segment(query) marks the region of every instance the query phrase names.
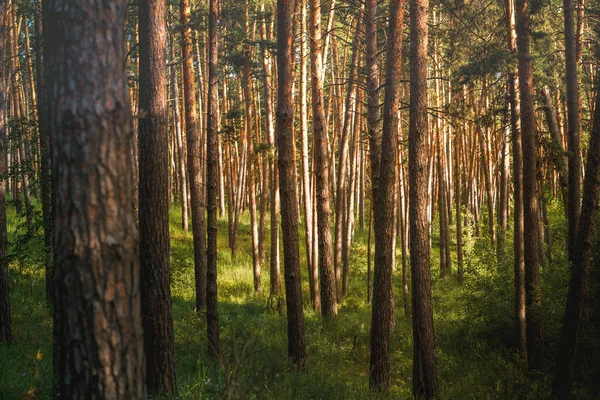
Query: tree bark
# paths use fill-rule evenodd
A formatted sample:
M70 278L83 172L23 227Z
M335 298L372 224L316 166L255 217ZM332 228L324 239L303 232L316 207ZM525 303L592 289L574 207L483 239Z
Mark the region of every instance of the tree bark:
M139 209L142 319L144 331L144 347L146 358L146 385L150 394L162 393L173 396L177 390L175 365L172 303L170 289L170 260L169 215L168 206L169 202L168 157L169 152L168 115L166 100L166 3L161 0L144 0L139 7L140 41L140 59L139 144L139 169L140 173L139 194Z
M528 366L531 371L541 368L543 353L543 340L542 317L539 247L539 219L537 177L537 144L534 119L533 78L530 49L530 21L528 0L516 0L516 23L521 111L522 146L523 162L523 192L524 226L528 233L524 238L525 286L526 328Z
M12 340L11 315L9 289L8 248L7 223L6 200L6 188L3 177L0 182L0 343L10 344ZM3 75L0 79L0 176L4 177L7 172L7 153L6 116L5 80ZM6 26L4 22L6 7L6 0L0 0L0 65L4 65L5 57L4 47L6 30Z
M410 118L409 137L410 235L410 252L412 272L411 276L413 295L412 299L413 319L413 396L420 398L433 398L437 396L437 379L430 271L430 236L428 224L428 198L427 194L428 170L426 155L428 154L427 83L427 47L428 37L427 14L429 6L429 0L410 0L410 60Z
M400 97L402 64L402 34L404 19L404 0L395 0L390 2L390 16L387 34L388 38L383 125L380 171L379 194L374 206L375 253L370 351L369 385L374 390L381 391L389 387L390 371L390 332L394 317L392 282L392 273L394 264L395 242L394 224L396 165Z
M311 84L313 123L313 133L315 144L315 175L317 198L317 210L319 270L320 279L321 311L324 317L332 316L337 314L336 284L330 222L330 195L329 162L327 138L327 128L323 105L323 81L321 72L322 68L321 37L321 10L319 0L310 0L310 16L309 20L310 30Z
M567 101L568 145L568 200L568 247L569 259L573 260L575 256L575 248L577 237L577 225L580 211L581 191L581 175L580 140L579 87L577 67L578 56L577 51L577 41L575 29L575 9L574 0L563 0L565 44L566 78Z
M187 148L187 166L190 188L191 210L194 256L194 266L196 301L196 312L207 306L207 267L206 244L206 230L202 200L202 168L200 154L200 131L197 114L197 107L194 80L194 73L192 55L192 43L190 21L190 6L188 0L180 0L180 17L183 28L182 33L181 50L183 62L183 78L184 100L185 121Z
M281 210L284 256L284 267L286 295L288 346L288 355L299 369L306 361L306 345L304 335L304 320L300 274L297 183L293 126L293 98L292 94L293 76L293 48L291 24L292 12L292 0L277 0L277 49L278 77L278 98L276 118L278 158L281 204Z
M131 118L124 65L124 18L127 4L123 0L78 2L61 0L50 0L44 6L44 43L48 67L47 93L51 140L52 173L55 238L54 243L57 342L59 398L72 399L108 398L115 399L144 399L144 359L141 321L139 243L132 203L132 189L130 149Z
M208 42L209 61L208 68L207 132L207 163L206 167L207 189L208 244L207 249L207 275L206 280L207 308L206 312L208 344L208 351L213 359L218 359L220 352L220 340L217 289L217 219L218 207L217 200L219 188L218 163L218 128L217 124L218 102L218 55L217 22L218 5L217 0L209 0Z

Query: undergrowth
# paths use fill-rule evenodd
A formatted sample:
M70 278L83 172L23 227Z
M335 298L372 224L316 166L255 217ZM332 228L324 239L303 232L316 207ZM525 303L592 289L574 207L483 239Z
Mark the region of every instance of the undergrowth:
M262 278L263 293L253 293L249 222L247 214L241 217L237 259L232 258L227 246L227 221L219 220L218 287L222 356L215 364L207 355L205 315L194 312L194 285L192 235L180 228L181 210L175 206L171 211L171 278L179 399L362 399L375 397L368 389L369 346L371 309L366 300L367 264L367 227L357 227L351 255L350 292L342 301L338 317L324 321L311 307L303 246L300 251L303 269L302 281L308 360L305 369L295 370L287 358L286 319L268 304L268 259L263 263ZM542 399L548 396L564 307L569 267L564 256L565 224L560 205L551 203L550 211L553 240L553 263L542 270L546 355L546 365L542 371L528 376L514 349L513 312L512 232L508 232L505 256L497 263L495 246L491 245L484 226L480 227L481 237L473 238L471 226L465 227L465 284L459 287L456 280L456 234L451 232L454 276L439 278L437 222L433 223L432 254L433 300L440 399ZM11 243L10 285L15 340L11 347L0 347L0 399L51 398L52 353L50 312L44 300L43 238L39 227L26 237L23 221L9 208L9 236ZM394 278L396 322L391 339L391 387L382 397L398 399L411 399L412 351L411 319L403 313L401 255L398 249ZM590 300L582 337L576 398L593 398L600 395L600 389L594 378L600 370L599 363L591 353L600 351L598 304L598 272L592 272Z

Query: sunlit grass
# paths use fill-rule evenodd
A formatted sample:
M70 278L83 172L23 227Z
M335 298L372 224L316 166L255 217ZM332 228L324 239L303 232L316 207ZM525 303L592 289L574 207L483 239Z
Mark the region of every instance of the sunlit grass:
M237 257L233 260L227 244L227 220L219 220L218 253L218 289L222 358L217 364L207 357L206 326L203 310L195 312L193 249L192 234L181 229L181 210L175 206L170 212L171 256L171 282L179 394L181 399L230 398L291 399L361 399L374 397L368 389L368 377L371 306L366 302L367 244L367 225L362 230L357 224L351 256L349 295L343 298L338 317L324 320L311 308L305 259L304 239L301 234L302 283L308 360L305 369L295 370L287 358L286 318L269 305L269 235L267 230L267 258L261 266L262 293L254 293L249 218L245 213L240 220ZM509 256L499 265L490 261L496 250L488 244L483 226L481 239L465 237L465 286L459 287L454 276L439 279L439 266L437 224L434 220L432 248L433 297L440 393L441 399L480 399L545 398L550 384L552 356L548 359L548 368L530 381L525 375L512 348L512 262ZM0 347L0 399L20 398L33 389L39 398L50 398L51 378L51 318L44 301L44 273L41 263L42 241L29 242L28 257L15 257L10 266L15 342L10 348ZM412 372L412 320L404 316L402 295L400 247L399 242L394 280L396 323L391 338L391 386L385 397L397 399L411 398ZM557 265L544 271L546 316L549 355L554 353L562 314L567 266L561 261L564 237L560 219L560 208L553 205L551 211L553 226L557 232L554 249ZM456 251L455 234L451 231L453 268L456 274ZM16 238L18 222L11 208L10 226ZM509 232L507 246L509 251L513 241ZM580 390L581 398L586 398L588 391Z

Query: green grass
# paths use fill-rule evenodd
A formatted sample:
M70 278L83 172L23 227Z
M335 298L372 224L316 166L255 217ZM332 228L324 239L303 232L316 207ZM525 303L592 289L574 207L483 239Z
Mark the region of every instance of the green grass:
M215 365L207 356L205 316L194 313L194 285L192 235L180 229L180 209L176 207L170 211L171 231L171 269L174 324L179 395L181 399L227 398L260 399L362 399L375 397L368 389L369 344L371 308L366 302L366 283L367 231L357 228L351 255L350 294L343 299L338 317L324 320L311 309L303 246L301 248L306 337L308 360L305 369L295 370L287 358L286 319L268 306L268 259L262 266L262 294L253 293L249 223L247 215L242 216L238 241L238 258L232 261L227 242L227 221L219 219L218 256L219 310L223 359ZM525 375L512 347L512 261L509 256L498 264L487 238L466 238L465 285L458 286L455 277L439 278L438 238L434 233L432 257L433 296L438 368L441 399L476 399L547 398L566 293L567 265L563 257L564 227L559 206L553 205L551 212L553 220L555 263L544 270L544 302L546 323L547 365L543 371L529 377ZM11 347L0 347L0 399L33 398L50 398L52 349L51 338L51 318L44 302L43 244L37 237L17 247L10 268L11 295L15 341ZM396 322L391 341L392 376L390 390L382 397L398 399L411 398L412 362L412 331L410 318L404 317L401 285L400 252L394 276ZM579 377L583 384L576 389L577 398L592 398L599 393L586 372ZM13 241L18 242L19 221L11 210L9 218ZM585 358L587 371L598 371L597 364ZM599 347L590 331L585 331L593 350ZM455 243L452 242L454 267L456 269Z

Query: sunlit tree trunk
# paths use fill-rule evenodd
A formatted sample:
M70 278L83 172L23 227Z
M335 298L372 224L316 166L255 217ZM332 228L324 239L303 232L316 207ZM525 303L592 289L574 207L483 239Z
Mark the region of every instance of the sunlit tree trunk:
M437 397L437 379L430 271L430 258L427 191L428 173L426 156L428 152L427 83L427 48L428 36L427 15L429 0L410 0L410 61L410 116L409 139L409 161L410 211L409 215L410 227L410 252L412 272L411 277L412 282L413 342L413 393L414 397L433 398Z
M319 259L321 306L322 315L326 317L337 314L336 286L330 225L330 204L329 154L327 142L327 128L323 105L323 82L321 73L322 68L321 37L321 10L319 0L310 0L310 13L309 24L310 28L311 90L313 121L313 130L315 150L314 162L315 166L315 176L317 200L318 249Z
M390 16L388 30L388 40L385 84L386 88L384 103L380 172L380 183L377 199L374 203L375 241L375 254L370 349L369 385L374 390L381 391L389 387L390 371L390 332L394 314L392 284L392 274L394 261L395 243L394 218L395 201L396 158L399 120L398 113L400 101L402 54L402 34L404 18L404 0L395 0L390 3Z

